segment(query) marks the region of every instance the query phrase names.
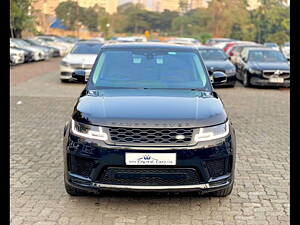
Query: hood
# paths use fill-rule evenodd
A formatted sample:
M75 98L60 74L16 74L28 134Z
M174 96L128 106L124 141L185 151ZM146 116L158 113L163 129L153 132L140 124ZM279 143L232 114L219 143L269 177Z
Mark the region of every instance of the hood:
M73 119L80 122L102 126L123 127L145 127L150 128L181 127L201 127L210 126L226 122L227 118L223 105L220 99L211 93L187 90L160 90L150 89L146 90L132 89L106 89L92 92L95 94L89 94L80 98L75 107L73 115Z
M235 68L233 64L228 60L220 61L221 60L217 60L215 61L206 61L204 62L208 70L211 71L221 70L222 71L231 69ZM213 70L212 68L213 66Z
M21 47L27 50L29 50L35 52L42 52L42 50L40 48L31 46L23 46Z
M251 69L260 70L290 70L290 66L289 66L288 62L248 62L248 64Z
M62 60L72 64L89 64L93 65L96 59L97 55L98 54L69 54Z

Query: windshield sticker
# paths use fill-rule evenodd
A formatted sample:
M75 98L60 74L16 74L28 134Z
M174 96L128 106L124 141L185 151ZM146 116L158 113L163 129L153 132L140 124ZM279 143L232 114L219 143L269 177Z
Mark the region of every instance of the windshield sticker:
M156 61L157 64L163 64L163 58L157 58Z
M142 59L140 58L133 58L133 63L137 64L141 63Z

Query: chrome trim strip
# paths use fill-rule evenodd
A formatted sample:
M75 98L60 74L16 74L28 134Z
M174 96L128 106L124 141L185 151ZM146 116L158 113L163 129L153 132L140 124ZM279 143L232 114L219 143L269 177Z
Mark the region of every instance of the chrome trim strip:
M100 188L110 188L125 189L148 190L163 190L182 189L207 189L211 188L220 187L229 184L229 181L225 181L224 183L220 184L212 185L208 183L195 185L188 185L170 186L143 186L125 185L118 185L106 184L96 183L92 183L93 186Z

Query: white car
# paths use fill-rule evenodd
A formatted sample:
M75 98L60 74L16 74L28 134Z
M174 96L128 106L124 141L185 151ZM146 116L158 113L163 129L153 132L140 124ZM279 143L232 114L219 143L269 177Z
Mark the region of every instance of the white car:
M128 37L118 37L116 40L116 41L121 42L147 42L147 39L145 37L141 36L130 36Z
M56 42L47 42L43 40L36 37L32 37L34 38L29 38L29 40L32 40L39 43L40 44L44 46L53 47L59 50L59 56L65 56L67 53L68 49L65 47L55 43Z
M280 51L279 46L275 43L267 42L263 44L265 45L264 46L271 48L275 50L276 50Z
M13 65L20 64L24 63L25 59L25 55L24 51L13 48L10 48L10 64Z
M10 41L10 47L20 48L34 52L32 57L34 61L38 61L45 60L46 56L44 51L37 47L29 46L28 45L23 43L24 41L20 39L11 38Z
M41 45L52 47L59 49L60 55L60 56L64 56L69 52L68 48L64 45L60 43L55 42L52 40L47 40L37 37L35 37L30 39L38 41Z
M74 46L74 43L67 42L65 41L61 38L54 36L37 36L38 38L48 42L53 42L62 46L66 47L68 50L69 53Z
M285 57L289 60L290 60L290 44L291 43L287 42L285 43L281 46L281 50Z
M72 74L77 70L83 70L85 71L85 75L86 81L88 78L96 58L103 44L98 41L80 41L75 44L75 45L69 54L64 57L61 62L60 69L60 78L62 82L67 82L73 80L72 78Z
M201 46L201 43L197 40L193 38L176 38L169 40L168 43L178 44L185 45L197 46Z

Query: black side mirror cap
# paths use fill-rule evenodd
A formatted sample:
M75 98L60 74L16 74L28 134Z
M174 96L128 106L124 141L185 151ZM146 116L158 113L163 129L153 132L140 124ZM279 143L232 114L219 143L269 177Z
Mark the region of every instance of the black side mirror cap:
M213 79L213 84L219 84L226 83L227 81L227 75L224 73L219 71L215 71L215 73L214 71L212 75Z
M76 79L80 82L84 82L85 80L85 71L83 70L76 70L72 73L72 77Z

